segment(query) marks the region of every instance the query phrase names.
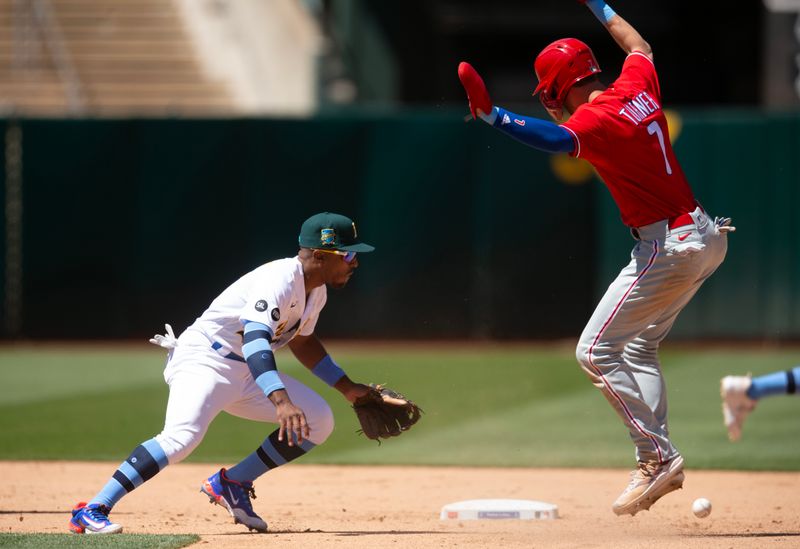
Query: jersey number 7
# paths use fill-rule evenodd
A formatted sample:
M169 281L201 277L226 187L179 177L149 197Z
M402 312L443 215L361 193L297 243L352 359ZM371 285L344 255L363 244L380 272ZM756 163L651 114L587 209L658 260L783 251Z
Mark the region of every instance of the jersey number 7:
M672 170L667 157L665 146L665 142L663 132L659 125L658 121L652 121L647 127L648 134L652 135L656 134L661 148L665 163L666 172L668 175L672 175Z

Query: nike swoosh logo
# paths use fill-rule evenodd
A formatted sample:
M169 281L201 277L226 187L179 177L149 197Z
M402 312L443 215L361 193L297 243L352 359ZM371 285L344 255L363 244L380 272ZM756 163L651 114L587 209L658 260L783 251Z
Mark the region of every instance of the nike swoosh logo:
M680 241L684 241L691 233L692 232L688 232L678 236L678 240Z
M235 505L237 505L239 501L231 490L229 490L229 495L230 493L232 503Z
M86 523L94 527L99 529L104 527L106 525L102 522L96 521L92 519L92 518L85 514L84 514L83 518Z

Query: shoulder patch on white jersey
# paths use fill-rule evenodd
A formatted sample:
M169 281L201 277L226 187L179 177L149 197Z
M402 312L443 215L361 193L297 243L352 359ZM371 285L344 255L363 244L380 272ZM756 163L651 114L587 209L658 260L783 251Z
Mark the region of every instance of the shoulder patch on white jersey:
M270 314L272 319L276 321L280 320L280 311L277 307L272 309Z
M263 300L258 300L255 304L255 309L260 312L263 312L267 310L268 306L268 305L267 301L262 299Z

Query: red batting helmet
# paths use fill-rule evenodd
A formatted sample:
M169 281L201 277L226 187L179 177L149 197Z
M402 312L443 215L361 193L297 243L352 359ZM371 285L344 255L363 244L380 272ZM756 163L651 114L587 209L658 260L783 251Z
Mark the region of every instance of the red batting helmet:
M598 64L589 46L582 41L572 38L564 38L553 42L541 51L534 61L534 69L539 82L533 94L541 92L540 100L544 106L553 109L561 108L566 95L574 84L583 79L594 74L601 72Z

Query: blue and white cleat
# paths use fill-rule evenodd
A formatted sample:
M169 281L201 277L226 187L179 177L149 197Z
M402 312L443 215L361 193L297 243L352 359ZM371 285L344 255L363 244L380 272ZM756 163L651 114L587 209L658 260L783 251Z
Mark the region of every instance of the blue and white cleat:
M222 469L204 481L200 490L209 497L211 503L216 503L226 508L234 519L234 523L241 523L249 529L261 532L267 532L268 526L266 522L254 512L250 498L256 498L252 482L239 482L228 479L225 475L226 469Z
M88 505L84 502L77 503L72 511L72 517L69 523L69 528L73 533L82 534L114 534L122 532L123 527L121 525L111 522L108 517L110 509L104 505L94 504Z

